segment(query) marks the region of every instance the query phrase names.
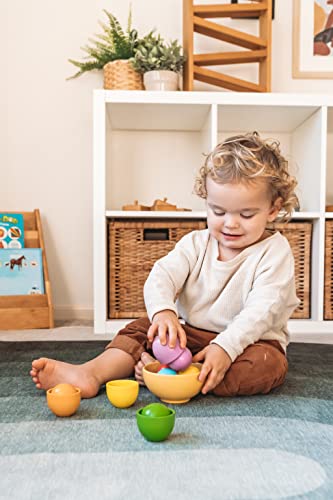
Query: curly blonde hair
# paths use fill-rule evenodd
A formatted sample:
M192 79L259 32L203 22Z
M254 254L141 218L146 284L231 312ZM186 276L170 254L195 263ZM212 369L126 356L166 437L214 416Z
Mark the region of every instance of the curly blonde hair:
M250 183L257 180L266 180L273 204L278 197L282 199L281 210L282 214L279 220L286 221L290 218L293 210L299 207L299 200L294 190L297 184L295 177L291 176L288 171L288 162L281 154L279 141L273 140L263 140L257 132L234 136L218 144L211 153L206 156L205 163L200 169L195 181L194 192L202 198L207 199L206 180L207 176L211 177L214 181L221 184L239 182L244 183Z

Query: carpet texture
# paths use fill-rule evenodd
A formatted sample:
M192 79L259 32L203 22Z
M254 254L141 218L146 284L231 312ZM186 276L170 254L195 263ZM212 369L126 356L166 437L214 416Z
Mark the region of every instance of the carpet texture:
M174 430L168 440L161 443L152 443L145 440L137 429L135 415L136 409L159 400L145 388L141 388L136 404L129 409L121 410L109 405L104 386L96 398L82 401L77 413L69 418L58 418L48 410L44 392L36 390L29 376L31 360L42 355L76 363L83 362L100 353L106 342L0 342L0 499L28 499L44 497L48 499L142 499L149 500L174 498L182 500L211 499L333 499L333 345L293 344L288 348L289 371L285 384L268 395L220 399L213 396L198 396L185 405L168 405L176 410L176 422Z

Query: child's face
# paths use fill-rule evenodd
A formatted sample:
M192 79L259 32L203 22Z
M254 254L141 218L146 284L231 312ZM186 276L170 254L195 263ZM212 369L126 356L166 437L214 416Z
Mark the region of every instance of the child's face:
M266 224L273 221L276 217L279 211L281 204L279 199L272 205L268 192L267 186L264 181L257 181L250 184L240 183L233 183L221 184L217 183L208 177L206 180L207 194L207 221L210 234L218 241L220 250L220 256L227 258L231 258L239 253L244 249L262 239L264 236Z

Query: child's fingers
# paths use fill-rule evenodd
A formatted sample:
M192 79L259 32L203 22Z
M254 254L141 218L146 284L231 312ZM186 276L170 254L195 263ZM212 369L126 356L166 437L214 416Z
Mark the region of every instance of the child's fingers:
M154 337L157 333L158 329L158 325L156 323L152 323L148 330L147 335L148 340L153 343Z
M205 362L202 367L198 378L200 382L205 382L211 370L211 368L206 365L205 366Z
M205 351L203 350L199 352L193 357L193 362L198 362L202 361L205 357Z
M158 333L160 341L160 342L162 345L166 345L167 343L167 335L168 329L166 325L164 324L160 324L158 327Z
M213 372L210 372L210 373L203 387L201 392L204 394L205 394L214 388L216 385L215 376L214 378Z
M176 343L178 335L178 330L176 326L174 325L169 325L168 330L168 336L169 338L168 343L170 347L170 348L174 348L176 345Z
M183 349L184 348L186 347L187 339L186 334L184 330L180 325L178 329L178 334L180 345Z
M214 371L211 371L208 376L202 389L202 394L205 394L214 388L216 384L215 379L213 372Z
M216 370L212 369L209 374L205 384L201 392L204 394L212 390L222 381L223 377L224 376L221 377Z

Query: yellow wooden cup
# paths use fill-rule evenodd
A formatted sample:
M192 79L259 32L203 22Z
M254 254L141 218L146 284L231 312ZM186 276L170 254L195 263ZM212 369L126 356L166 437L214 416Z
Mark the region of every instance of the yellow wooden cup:
M107 396L111 404L116 407L121 408L126 408L132 406L135 402L138 396L139 390L139 385L137 381L131 380L121 379L123 380L116 380L110 381L106 383L106 390Z

